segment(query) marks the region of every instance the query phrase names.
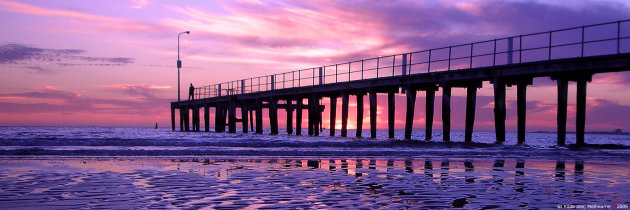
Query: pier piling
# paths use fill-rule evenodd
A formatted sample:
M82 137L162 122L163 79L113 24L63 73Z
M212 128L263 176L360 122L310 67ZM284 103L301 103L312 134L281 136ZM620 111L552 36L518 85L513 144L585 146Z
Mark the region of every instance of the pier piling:
M348 116L349 96L347 93L343 93L342 96L342 119L341 136L343 137L347 137L347 128Z
M295 132L297 136L301 135L302 131L302 116L303 108L302 110L303 102L303 98L299 97L296 100L297 104L296 115L296 132Z
M279 133L278 128L278 124L277 105L277 100L273 98L272 97L269 101L269 116L270 120L271 134L274 135L278 134Z
M502 79L497 78L493 81L494 97L494 111L495 127L496 143L499 144L503 143L505 140L505 131L506 109L506 85Z
M171 108L171 123L172 131L175 131L175 110L172 106Z
M204 131L207 132L209 132L210 131L209 126L210 122L209 124L209 107L210 106L206 105L204 107L204 129L205 127Z
M223 115L223 109L221 104L217 104L215 108L215 132L222 133L220 132L224 132L225 128L225 121Z
M248 113L247 104L243 103L241 106L241 114L242 132L244 133L248 133Z
M357 105L357 118L356 123L357 121L356 130L356 137L362 137L362 131L364 108L364 104L363 99L364 93L360 93L356 95Z
M409 87L405 90L407 90L406 97L406 106L407 104L406 111L405 134L404 133L406 141L411 139L411 138L413 126L413 122L415 106L416 96L417 92L414 88Z
M184 124L184 108L180 108L179 111L179 119L180 131L185 131Z
M450 104L451 100L451 87L448 85L442 85L442 111L443 133L443 141L450 141L450 118L451 106Z
M395 92L388 92L388 137L391 139L393 139L395 135L394 122L395 124Z
M263 116L262 101L258 100L256 100L256 121L255 125L256 129L255 133L260 134L264 133L263 132Z
M470 86L466 87L467 91L466 115L465 130L465 142L469 143L472 142L472 136L474 125L475 116L476 104L477 86L475 85L468 85Z
M191 107L189 111L190 111L191 117L191 131L196 131L196 113L194 107Z
M426 116L426 122L425 139L427 140L431 140L432 138L432 129L433 125L434 109L435 89L428 89L430 90L426 90Z
M286 110L286 116L287 118L286 122L286 126L287 134L291 135L292 133L293 135L293 112L292 101L291 99L287 99L286 102L287 105Z
M254 120L255 122L253 115L253 110L247 110L249 111L250 127L250 131L254 132Z
M320 100L318 96L312 96L313 100L313 117L314 121L313 124L314 134L315 136L319 136L321 129L320 130L321 124L321 114Z
M193 110L193 131L200 131L200 118L199 107L194 106L192 110Z
M308 107L307 111L308 115L308 135L310 136L314 135L314 126L315 120L314 118L315 112L313 104L314 104L313 97L311 96L312 97L308 97L307 101L308 103Z
M372 138L376 138L377 114L377 93L374 91L370 91L369 95L370 111L370 137Z
M331 96L330 99L330 123L329 127L330 131L330 136L335 136L335 132L336 128L335 129L336 117L336 116L337 96Z
M185 131L190 131L190 108L188 107L186 107L184 113L184 119L185 127Z
M576 114L576 145L580 146L584 145L585 119L586 97L587 86L587 82L591 80L589 75L589 79L580 79L577 81Z
M525 84L518 84L517 87L517 118L518 135L517 140L519 145L525 142L526 124L526 95L527 85Z
M517 140L518 144L521 144L525 142L526 126L526 97L527 85L531 85L532 84L532 80L531 78L526 81L522 81L519 83L517 83L517 125L518 129Z
M236 107L234 103L235 102L233 102L229 104L228 111L228 128L229 128L228 132L231 133L236 133Z
M558 96L557 101L558 101L557 106L557 146L561 146L565 145L566 133L567 109L568 84L568 79L557 79L557 86L558 90L557 95Z

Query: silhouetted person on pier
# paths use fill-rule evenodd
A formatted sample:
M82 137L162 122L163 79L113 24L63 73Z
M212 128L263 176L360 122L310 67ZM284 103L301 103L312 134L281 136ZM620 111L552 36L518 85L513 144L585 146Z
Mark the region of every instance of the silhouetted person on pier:
M194 89L195 89L193 85L192 84L191 82L189 89L189 95L188 100L192 100L190 99L194 100Z

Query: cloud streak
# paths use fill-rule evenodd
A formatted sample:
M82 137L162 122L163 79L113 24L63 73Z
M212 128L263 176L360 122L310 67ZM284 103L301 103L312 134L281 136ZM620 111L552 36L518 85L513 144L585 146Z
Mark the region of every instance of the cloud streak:
M82 28L95 28L105 32L124 32L139 33L152 36L159 35L167 35L161 32L166 31L163 25L149 22L110 17L82 12L66 10L50 9L35 6L27 4L10 1L0 0L0 10L14 13L18 13L31 15L55 17L67 18L73 20L80 20L77 22L73 22L73 24L81 25ZM137 5L140 9L148 3L145 1L139 1Z
M155 94L164 90L167 90L171 88L171 86L145 85L147 84L113 84L115 85L111 85L103 86L102 88L117 92L123 93L127 95L134 96L140 96L148 98L157 98Z
M133 63L133 58L117 57L97 57L85 56L85 51L78 49L49 49L41 48L20 44L7 44L0 46L0 64L15 64L21 62L37 61L55 63L63 66L74 65L124 65ZM67 63L69 62L82 62L80 63Z
M105 6L89 4L64 5L58 2L32 2L28 3L0 0L0 13L16 18L7 31L19 31L19 24L32 23L28 36L19 37L14 33L8 34L7 40L0 40L0 66L8 73L4 83L21 79L24 74L6 69L17 69L38 73L47 73L49 69L75 69L66 67L89 67L81 69L97 69L101 66L113 66L124 74L103 72L94 75L89 71L74 72L70 71L54 75L36 75L17 84L5 85L0 93L2 112L14 111L26 116L30 113L44 114L73 113L90 115L99 114L114 116L136 116L140 113L168 113L168 99L159 97L172 87L156 85L174 81L175 36L178 31L192 30L192 34L181 39L182 57L187 71L182 78L183 84L193 82L199 86L227 81L386 55L433 48L588 24L630 18L628 4L608 1L553 1L483 1L473 0L451 1L368 1L361 0L339 1L289 0L188 2L183 6L178 3L137 0L114 2ZM553 130L555 117L555 105L540 100L555 100L555 92L548 96L532 97L528 103L528 116L534 116L528 121L533 129ZM492 130L492 97L480 96L478 100L478 128ZM594 77L593 84L625 88L630 80L630 72ZM465 98L453 96L453 116L462 116ZM44 82L66 88L61 90L50 87L15 93L17 89L23 90ZM535 80L534 85L548 89L556 83L546 78ZM626 110L611 101L596 102L611 110ZM424 113L417 111L415 121L420 129L424 121ZM463 128L463 119L457 118L453 123L454 128ZM418 97L417 110L424 110L423 97ZM595 85L590 85L589 96L598 95ZM53 47L41 45L55 40L54 46L74 46L70 47ZM601 110L603 116L610 120L616 116ZM508 118L513 119L514 115L510 111L514 103L509 102ZM404 123L404 116L397 116L397 127ZM91 82L97 83L96 87L79 87ZM623 126L630 125L624 120L616 122ZM131 65L149 61L149 65ZM436 100L436 112L439 112L439 100ZM80 83L68 84L69 78ZM126 74L127 69L139 70ZM111 98L99 97L99 92ZM436 113L436 127L440 116ZM159 118L168 120L168 114ZM102 57L97 55L123 55ZM378 116L385 120L385 113ZM124 55L134 55L131 59Z
M8 114L23 113L81 113L104 114L130 114L134 115L140 113L152 114L157 113L162 113L161 107L155 104L168 104L169 99L164 98L160 98L150 94L151 90L159 90L171 87L158 86L136 85L113 85L106 88L115 89L120 89L130 95L142 97L132 100L95 98L68 91L58 89L52 86L43 86L27 92L8 94L0 94L0 99L4 99L0 104L0 113ZM10 101L10 99L20 99L20 101Z
M627 7L621 3L589 1L582 6L571 7L534 1L467 1L458 2L434 1L390 1L386 2L372 1L365 2L349 1L289 1L280 0L263 2L253 1L219 2L219 7L228 12L220 13L212 12L191 6L185 7L168 6L167 8L188 18L169 18L162 22L171 27L185 26L195 32L195 38L218 43L224 49L217 56L227 55L247 59L264 59L281 62L309 63L314 66L385 55L446 46L521 34L621 19L630 17Z

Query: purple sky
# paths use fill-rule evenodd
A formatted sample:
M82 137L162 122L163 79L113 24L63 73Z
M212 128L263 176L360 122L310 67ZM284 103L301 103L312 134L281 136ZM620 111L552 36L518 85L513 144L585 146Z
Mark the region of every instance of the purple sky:
M0 125L64 125L149 126L156 122L162 125L170 124L169 102L177 99L176 75L177 33L188 30L192 33L181 37L182 71L182 86L185 91L189 83L199 86L245 78L314 67L352 60L433 48L596 23L630 19L630 2L597 0L587 1L564 0L556 1L265 1L250 0L230 1L160 1L142 0L97 2L93 1L0 1L0 74ZM630 129L630 97L627 92L630 73L597 74L588 89L586 130ZM535 79L528 93L528 130L555 130L555 85L548 78ZM479 92L476 129L493 131L492 114L492 86L486 83ZM463 129L463 120L456 117L464 114L465 90L454 90L454 129ZM515 130L515 89L508 87L508 130ZM416 128L424 127L424 93L419 93ZM573 129L575 87L572 83L569 93L569 130ZM383 111L379 125L384 128L386 115ZM436 113L436 125L440 125L440 109ZM395 125L402 129L402 114ZM439 106L441 92L437 92L436 108ZM404 106L402 95L398 106L401 111ZM386 99L382 98L378 104L384 107Z

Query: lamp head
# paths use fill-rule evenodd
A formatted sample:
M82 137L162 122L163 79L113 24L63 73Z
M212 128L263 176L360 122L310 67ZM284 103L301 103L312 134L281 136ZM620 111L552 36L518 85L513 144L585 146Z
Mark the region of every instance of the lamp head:
M190 34L190 31L187 31L184 33L189 34Z

